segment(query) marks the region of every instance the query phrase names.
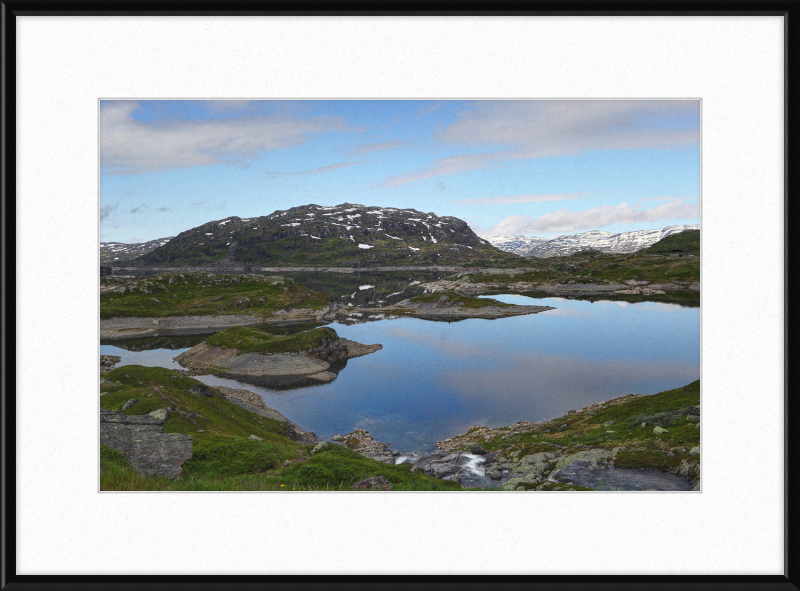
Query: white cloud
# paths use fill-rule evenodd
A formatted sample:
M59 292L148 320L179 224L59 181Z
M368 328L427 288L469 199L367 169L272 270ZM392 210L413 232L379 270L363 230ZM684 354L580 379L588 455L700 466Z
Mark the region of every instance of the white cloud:
M640 100L545 100L541 101L489 101L473 103L473 108L460 112L457 120L437 134L437 139L447 144L481 147L500 147L500 152L464 154L438 160L426 169L388 178L384 182L385 186L394 187L427 178L475 169L492 168L514 160L574 154L589 150L674 148L699 144L699 101L681 100L650 101Z
M346 162L329 165L313 169L294 172L276 172L268 173L265 178L275 178L281 176L300 176L330 172L339 169L362 164L363 160L358 162Z
M539 195L529 194L525 194L513 196L497 196L485 198L478 198L466 200L454 201L453 203L472 205L497 204L509 204L532 203L573 200L585 198L590 194L587 193L565 193L561 194L545 194Z
M104 101L101 106L100 119L100 151L102 168L117 169L108 174L131 174L187 167L241 162L258 157L261 152L292 147L303 144L317 134L333 131L358 131L346 125L341 117L321 116L303 119L284 114L201 120L159 120L151 122L139 121L132 116L139 106L136 101Z
M478 154L466 154L453 156L436 161L430 168L420 171L395 176L385 179L382 185L386 187L395 187L404 185L414 181L437 176L451 174L479 168L496 168L501 166L500 161L508 158L501 154L493 154L482 153Z
M647 223L686 218L700 218L700 204L692 200L676 199L648 209L643 208L641 204L622 203L616 206L607 205L596 207L581 211L562 209L534 218L522 215L508 216L489 229L473 228L480 235L484 236L518 234L529 234L538 235L559 232L569 232L574 233L591 230L614 224Z

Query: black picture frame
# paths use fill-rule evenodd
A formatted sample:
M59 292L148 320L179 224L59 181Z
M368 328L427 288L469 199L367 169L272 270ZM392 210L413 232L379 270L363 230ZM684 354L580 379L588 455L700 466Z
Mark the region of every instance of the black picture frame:
M798 370L793 366L788 331L792 293L789 266L797 246L788 239L793 210L790 196L798 194L800 183L800 0L713 0L685 1L610 0L512 1L506 0L490 3L396 1L376 2L305 0L261 2L235 0L220 4L195 0L6 0L2 1L3 67L2 108L3 128L1 217L3 221L2 280L3 366L2 381L2 569L0 587L5 590L57 590L134 589L203 591L207 589L249 590L254 589L311 590L423 589L454 590L468 589L607 590L702 590L771 591L800 589L800 488L798 484L800 403L790 395L789 385ZM480 15L673 16L745 16L768 15L785 17L785 235L785 362L784 366L785 426L785 567L783 576L693 576L571 576L336 576L20 576L16 574L15 463L15 361L13 345L17 329L15 318L15 229L16 104L15 99L16 17L39 16L137 15L161 16L268 15L376 15L387 16ZM467 545L465 552L476 552Z

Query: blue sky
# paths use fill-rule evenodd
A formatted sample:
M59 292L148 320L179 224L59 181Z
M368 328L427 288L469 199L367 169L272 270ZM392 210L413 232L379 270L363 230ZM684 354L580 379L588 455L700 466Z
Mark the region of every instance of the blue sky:
M335 205L345 202L416 209L465 219L479 235L520 234L550 237L592 230L615 232L700 223L700 101L584 100L492 101L225 101L100 101L100 241L140 242L177 234L203 223L232 216L255 217L302 204Z

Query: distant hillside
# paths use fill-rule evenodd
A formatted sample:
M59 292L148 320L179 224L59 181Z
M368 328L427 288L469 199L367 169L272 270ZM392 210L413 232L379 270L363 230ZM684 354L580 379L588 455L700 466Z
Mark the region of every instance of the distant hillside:
M644 250L645 253L696 252L700 250L700 230L691 230L676 234L670 235L654 244L654 245Z
M521 260L517 256L499 250L475 234L464 221L454 217L443 217L410 209L368 206L345 203L335 207L324 207L311 204L252 218L231 217L207 223L182 233L135 260L133 264L145 266L197 266L241 264L257 264L273 266L338 266L359 267L407 265L501 265Z
M135 258L148 253L157 248L165 244L174 237L168 237L141 243L136 243L132 244L113 242L100 243L100 264L117 264L129 261Z
M649 247L669 236L692 230L699 230L699 225L684 225L680 226L670 226L660 229L646 230L618 233L594 231L571 235L563 235L553 239L546 239L528 236L496 236L488 238L489 242L503 250L524 256L541 258L556 256L567 256L586 249L593 249L606 253L633 253Z

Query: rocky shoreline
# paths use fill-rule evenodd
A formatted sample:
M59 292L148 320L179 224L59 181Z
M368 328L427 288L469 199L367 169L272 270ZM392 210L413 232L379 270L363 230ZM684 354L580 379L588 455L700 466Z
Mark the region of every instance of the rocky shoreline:
M551 491L556 490L625 490L700 491L700 447L664 449L661 465L649 447L646 452L636 444L623 441L602 446L524 440L533 433L548 433L555 429L565 429L567 424L555 425L566 418L562 417L551 421L526 422L521 421L509 426L496 428L473 426L465 433L436 443L438 450L431 452L398 452L389 449L389 443L375 442L368 432L358 428L348 435L335 435L331 440L365 456L387 463L410 463L412 472L421 472L440 479L458 481L463 487L511 490ZM597 403L567 414L574 419L592 417L604 411L645 397L632 394ZM656 444L669 431L659 426L657 419L649 426L643 421L641 429L652 428L652 435ZM699 406L685 409L685 421L699 428ZM654 465L633 465L630 460L638 455L646 458ZM607 421L601 427L613 427L614 421ZM614 433L614 429L606 428L606 433ZM514 444L515 437L524 442Z

